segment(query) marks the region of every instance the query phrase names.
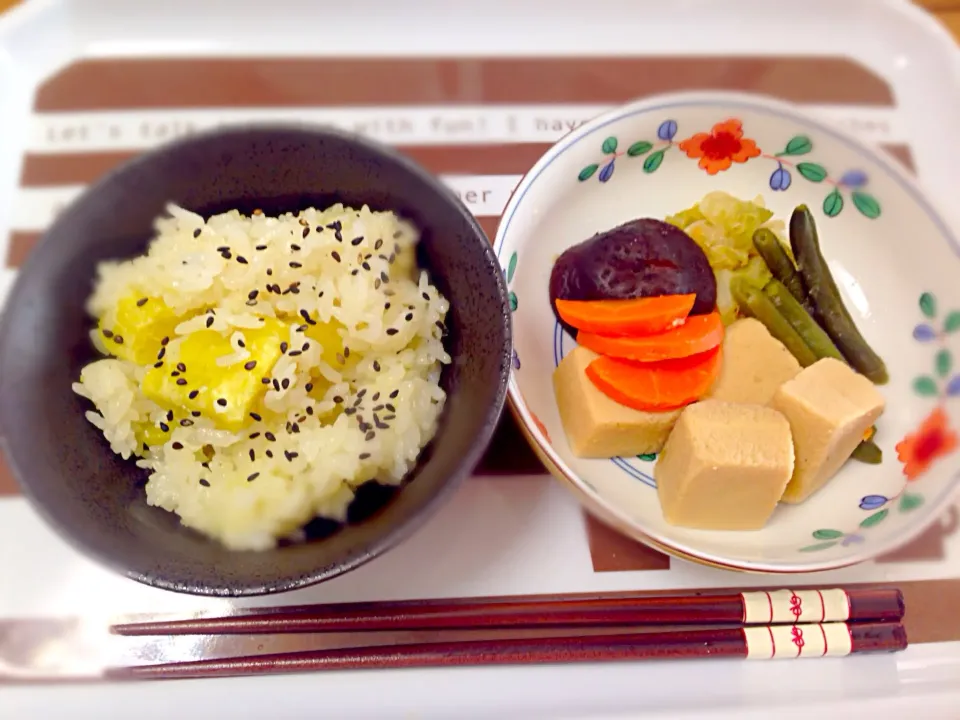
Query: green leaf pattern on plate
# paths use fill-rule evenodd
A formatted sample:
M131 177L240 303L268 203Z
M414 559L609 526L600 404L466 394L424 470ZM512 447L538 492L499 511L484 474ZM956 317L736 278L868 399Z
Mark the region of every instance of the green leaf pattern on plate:
M822 202L823 213L829 218L838 216L847 205L844 192L849 192L852 204L861 215L869 219L875 219L881 216L881 203L864 189L868 182L867 174L857 169L849 170L838 178L832 177L824 165L811 159L796 163L791 158L808 155L814 152L814 143L807 135L796 135L789 139L781 151L772 155L762 153L742 162L772 160L777 161L777 167L770 177L770 188L774 191L786 191L791 187L793 171L812 183L825 183L832 186ZM596 157L580 170L577 177L579 182L585 182L596 176L601 184L606 184L612 180L617 159L624 156L629 158L643 157L642 169L645 174L655 173L664 163L667 152L676 144L690 157L701 157L694 148L701 147L703 143L688 145L694 138L678 142L674 140L679 127L675 120L667 119L657 127L655 141L636 140L622 152L619 137L612 135L604 137L600 143L601 157ZM722 172L712 168L713 175Z

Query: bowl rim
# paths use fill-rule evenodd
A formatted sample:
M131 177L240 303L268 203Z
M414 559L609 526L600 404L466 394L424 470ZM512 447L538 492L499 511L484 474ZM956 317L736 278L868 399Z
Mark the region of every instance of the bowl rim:
M81 541L37 499L4 430L5 418L12 422L8 413L0 412L0 447L23 496L47 525L84 554L125 577L151 587L190 595L214 597L252 597L297 590L326 581L360 567L400 544L425 524L474 470L490 443L506 404L514 342L512 317L505 278L494 251L492 239L488 237L477 219L442 180L400 150L354 132L324 124L290 121L270 121L235 124L205 130L161 144L122 163L86 187L81 194L65 207L45 231L18 271L0 313L0 347L12 344L12 317L34 267L41 262L39 251L49 243L54 230L67 223L75 211L119 177L166 154L231 135L258 133L268 136L273 133L299 133L305 136L334 138L358 146L403 168L445 199L471 230L492 273L500 303L499 313L504 333L504 341L499 353L500 368L496 394L484 413L484 421L469 448L437 491L431 495L407 522L391 527L351 559L276 582L232 588L227 585L174 581L130 569ZM4 353L0 353L0 376L3 372L2 363Z
M516 375L512 372L508 389L509 405L527 441L553 477L569 490L592 515L624 535L670 555L709 567L750 573L797 574L826 571L852 566L891 552L909 543L928 529L960 493L960 473L955 473L944 491L929 505L925 521L910 524L898 535L870 546L870 551L859 550L841 558L803 563L789 562L739 561L717 553L701 550L688 544L656 537L633 521L617 508L602 500L600 494L568 467L539 429L521 393ZM895 163L848 132L818 119L798 105L760 94L726 91L686 91L648 96L625 103L598 115L565 135L548 149L523 177L511 195L498 226L494 247L499 261L513 217L527 192L551 163L585 136L615 122L661 109L689 106L741 107L763 111L782 120L794 119L811 129L833 137L869 159L887 173L899 184L914 203L923 209L956 254L960 255L960 242L950 230L948 217L927 194L916 180Z

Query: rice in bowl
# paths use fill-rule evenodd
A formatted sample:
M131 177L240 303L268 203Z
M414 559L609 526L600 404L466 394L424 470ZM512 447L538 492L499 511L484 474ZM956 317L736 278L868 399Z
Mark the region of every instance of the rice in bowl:
M145 254L127 261L102 263L88 309L98 322L90 337L104 357L86 365L73 389L96 407L85 415L103 434L113 451L148 471L147 502L177 514L182 523L236 550L268 549L284 538L293 538L314 516L343 521L356 488L369 480L399 485L435 433L446 395L439 385L441 367L451 361L442 344L448 302L416 265L417 229L392 213L337 206L272 217L256 212L249 218L234 210L208 219L172 205L156 225L156 235Z

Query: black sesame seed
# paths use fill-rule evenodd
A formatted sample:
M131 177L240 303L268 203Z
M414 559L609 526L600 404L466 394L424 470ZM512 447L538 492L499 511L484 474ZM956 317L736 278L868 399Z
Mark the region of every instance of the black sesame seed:
M172 371L170 374L171 377L178 377L180 374L180 372L175 370L176 371Z
M227 252L221 252L221 257L226 260L230 260L232 257L231 253Z
M253 370L256 366L257 362L256 360L251 360L244 364L244 369L248 371L249 371Z
M379 289L381 285L382 284L380 279L376 278L374 281L374 287L375 289Z
M363 262L362 264L362 268L366 271L370 271L371 270L371 266L367 262Z
M248 264L248 263L247 259L242 256L237 255L239 256L236 257L237 262L241 264Z
M161 346L165 347L169 342L169 337L167 337L165 336L161 341Z
M378 412L383 410L386 406L383 404L377 404L373 409L374 412Z
M258 413L254 412L250 412L249 414L251 418L255 421L259 422L263 419L262 418Z
M390 302L386 302L384 305L384 309L387 310L389 310L391 306L391 304Z
M199 479L199 484L204 487L210 487L210 485L209 481L203 478Z
M430 299L430 297L428 293L427 292L423 292L422 295L423 299L427 301L431 300Z
M391 403L386 403L385 405L386 409L390 411L391 412L395 412L396 411L395 406ZM390 397L393 397L392 393Z
M261 383L265 385L269 385L270 383L270 378L266 377L262 377L264 378L261 378Z
M379 400L380 396L380 392L378 391L372 396L372 400L375 402Z
M147 297L143 297L136 301L137 308L138 307L142 307L148 302L148 298Z
M302 267L302 264L298 262L294 261L291 261L288 263L290 268L298 269Z
M288 356L292 357L296 357L302 354L302 351L298 350L293 350L289 351Z
M301 351L306 352L310 347L310 343L305 341L301 348Z
M318 225L317 227L316 225L315 231L316 233L320 233L323 232L324 228L323 227Z
M305 386L305 391L308 392L308 393L312 391L314 387L312 383L308 382Z
M264 433L265 440L266 439L271 442L275 442L277 440L276 439L275 435L271 432L268 431Z
M215 401L217 405L223 407L227 406L227 400L223 398L219 398Z
M183 362L179 362L176 366L177 370L181 372L186 372L186 367L184 363Z
M210 469L210 467L209 462L205 461L201 463L201 466L208 470Z
M381 368L380 363L376 360L374 360L372 365L375 372L380 372Z
M214 321L214 317L211 316L207 318L206 323L205 321L206 328L209 328L213 325Z
M266 272L266 275L271 276L273 275L273 271L272 268L267 268L265 272Z
M396 398L399 394L399 390L395 388L388 396L392 399Z
M405 321L409 322L413 320L413 313L409 313L405 315Z
M374 250L378 250L382 247L383 243L383 239L377 239L374 245Z
M172 443L172 448L175 450L179 450L183 449L183 445L179 442L176 442Z
M367 391L367 389L366 388L362 388L358 391L357 396L358 398L362 398L366 395Z
M301 431L300 430L298 423L293 423L291 427L291 429L292 433L297 434Z
M193 417L199 417L201 416L201 412L196 410L190 412Z
M355 408L359 406L362 402L362 397L356 397L354 401L353 405Z
M289 461L291 461L299 456L298 452L293 451L289 451L285 450L284 453L285 458Z
M389 276L383 271L381 271L380 278L384 284L385 284L389 282Z
M255 250L260 251L266 250L267 249L267 245L257 245L256 247L255 245Z
M248 294L248 299L254 300L259 294L259 290L257 289L252 289Z
M292 251L299 251L301 250L301 246L297 244L291 244L291 246L290 246Z
M384 421L390 421L394 419L395 419L396 415L392 414L390 415L388 415L383 418Z
M359 274L359 270L357 269L353 269L350 274L352 275L350 276L356 276Z
M166 415L167 419L167 420L172 422L174 418L174 414L173 411L168 411Z
M288 389L290 385L290 381L289 378L284 378L281 382L281 386L284 390Z
M247 482L252 482L256 480L259 476L260 472L254 472L247 477Z
M331 257L337 262L341 262L341 258L338 252L334 251L331 253Z
M196 238L201 234L202 229L200 228L196 228L193 233L193 237Z
M376 413L374 413L374 423L378 429L388 429L389 426L385 423L382 422Z
M266 456L271 459L274 457L272 450L268 449L265 451Z
M169 426L165 423L160 421L159 425L159 429L160 428L162 432L166 433L170 430Z
M180 386L188 385L187 384L188 381L184 378L181 377L176 380L176 384Z
M391 265L395 262L396 256L393 252L391 254L387 260L388 264L392 264Z
M393 239L398 239L400 236L401 238L402 232L400 231L395 231L393 235Z
M275 391L279 392L281 388L280 389L280 384L278 379L274 378L272 382L273 382L273 387Z
M255 454L255 450L252 448L250 448L248 453L249 459L250 457L251 462L255 461L256 456Z
M328 228L333 230L338 231L342 229L342 225L340 221L335 221L325 226Z
M360 454L358 456L360 460L365 460L370 458L371 457L370 453L365 452Z
M122 336L118 334L115 334L113 338L114 342L118 344L123 344L124 340Z
M398 329L394 328L388 328L386 331L386 335L391 336L396 335L399 331Z
M306 412L308 416L312 416L314 414L314 410L312 406L307 406L306 408Z
M345 358L349 358L350 356L350 348L346 346L345 346L343 350L343 354Z
M106 328L102 330L102 334L105 338L109 339L113 337L114 333L110 330Z
M164 363L161 361L157 361L159 362L154 363L153 367L158 369L163 367Z
M350 241L352 246L357 246L361 243L363 242L364 238L363 236L359 236L354 238Z
M238 346L241 348L245 348L246 346L245 341L242 339L238 339Z
M193 425L193 421L187 418L184 418L180 420L180 425L184 427L189 427Z
M255 432L254 432L249 435L249 439L255 439L259 437L261 433L259 431Z
M302 238L304 238L304 239L308 236L310 231L309 227L304 227L304 229L302 233Z
M221 253L229 252L231 248L228 246L220 246L216 248L217 251Z
M365 435L365 439L366 441L370 441L374 439L377 433L373 430L368 430Z
M339 396L334 396L333 401L336 404L342 404L344 400L344 398L343 397L338 395Z

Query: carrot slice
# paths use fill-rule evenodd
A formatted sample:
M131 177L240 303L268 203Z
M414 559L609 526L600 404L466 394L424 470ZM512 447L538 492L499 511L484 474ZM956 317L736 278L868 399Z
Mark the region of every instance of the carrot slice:
M705 315L689 316L682 326L658 334L634 337L612 337L579 331L577 338L579 344L599 354L642 362L650 362L685 357L705 352L719 345L723 338L724 330L719 314L715 311Z
M626 299L613 299L586 301L556 299L557 312L565 322L578 330L611 336L645 335L663 332L679 325L688 317L696 299L696 294L686 294Z
M599 357L588 365L586 373L591 382L602 392L618 403L638 410L652 412L663 412L683 407L704 397L716 380L720 370L721 360L721 345L702 353L682 358L648 363L637 363L609 357Z

